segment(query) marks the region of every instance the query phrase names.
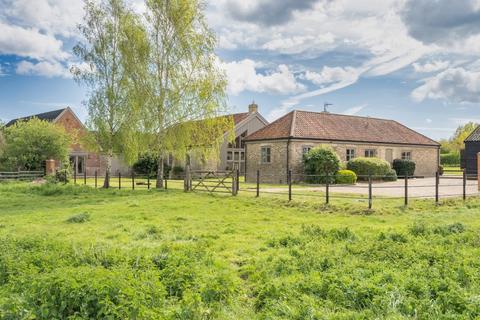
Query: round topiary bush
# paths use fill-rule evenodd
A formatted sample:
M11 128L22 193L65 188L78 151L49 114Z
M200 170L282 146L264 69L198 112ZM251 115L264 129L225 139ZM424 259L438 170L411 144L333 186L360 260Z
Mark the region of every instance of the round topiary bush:
M385 181L397 181L398 179L397 175L395 170L391 169L389 169L391 170L387 173L383 179Z
M357 180L357 176L354 171L348 170L341 170L337 172L335 176L336 182L336 184L355 184Z
M335 173L339 170L340 166L340 161L336 153L331 147L327 146L322 146L311 149L308 153L305 154L303 159L304 163L304 167L306 175L306 181L310 183L326 183L328 179L329 183L335 183Z
M389 173L391 169L390 165L387 161L377 158L365 158L361 157L350 160L347 164L347 169L352 171L356 173L359 180L368 180L368 177L371 175L373 179L382 179Z
M416 166L415 162L411 161L412 160L395 159L393 162L393 168L396 172L398 177L404 177L406 176L413 177L415 172Z

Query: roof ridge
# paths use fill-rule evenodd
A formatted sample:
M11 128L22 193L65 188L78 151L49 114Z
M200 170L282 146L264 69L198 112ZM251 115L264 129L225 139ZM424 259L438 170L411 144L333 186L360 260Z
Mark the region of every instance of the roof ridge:
M335 113L320 111L299 110L296 110L294 111L305 113L323 114L327 115L340 116L344 117L359 118L370 119L386 121L394 121L396 120L390 119L380 118L376 117L364 116L350 115Z
M296 116L296 110L294 110L291 112L289 113L293 113L292 118L291 124L290 127L290 137L293 137L295 132Z
M463 140L464 143L470 141L470 137L471 138L476 134L479 132L480 132L480 125L479 125L466 137L468 138L465 138L464 142Z

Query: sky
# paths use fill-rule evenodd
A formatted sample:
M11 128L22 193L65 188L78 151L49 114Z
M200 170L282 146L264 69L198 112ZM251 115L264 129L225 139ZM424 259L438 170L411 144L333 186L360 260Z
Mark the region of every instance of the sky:
M271 122L293 109L316 111L323 111L325 103L329 103L328 112L354 115L394 119L434 139L448 138L458 126L470 121L480 122L480 0L216 0L206 2L205 13L208 22L218 39L217 53L228 79L228 104L231 112L245 112L252 101L258 103L260 113ZM7 121L14 118L71 106L83 121L88 116L84 104L88 92L72 79L69 68L78 63L72 53L73 46L81 40L77 27L84 15L82 0L0 0L0 119ZM128 0L128 4L140 14L145 8L141 0Z

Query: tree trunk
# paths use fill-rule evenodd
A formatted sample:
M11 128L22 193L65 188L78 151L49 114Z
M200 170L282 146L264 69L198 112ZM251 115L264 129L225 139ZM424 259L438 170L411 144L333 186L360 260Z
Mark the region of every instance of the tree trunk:
M156 188L159 189L163 189L164 187L164 165L163 156L159 156L158 163L157 175L156 184Z
M113 155L110 153L107 155L106 164L105 179L103 184L103 188L107 188L107 190L110 186L111 168L112 163L112 159Z

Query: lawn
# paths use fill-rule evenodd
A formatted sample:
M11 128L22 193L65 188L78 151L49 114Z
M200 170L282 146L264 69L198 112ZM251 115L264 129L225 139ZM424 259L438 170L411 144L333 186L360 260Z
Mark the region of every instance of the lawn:
M480 199L448 200L435 207L430 200L416 200L407 208L401 207L400 202L385 200L372 211L365 210L365 204L339 199L331 206L300 198L291 202L272 196L257 198L247 192L236 197L198 193L185 193L175 188L167 191L143 190L96 190L86 186L54 185L36 186L12 183L0 185L0 319L379 319L472 319L480 317Z

